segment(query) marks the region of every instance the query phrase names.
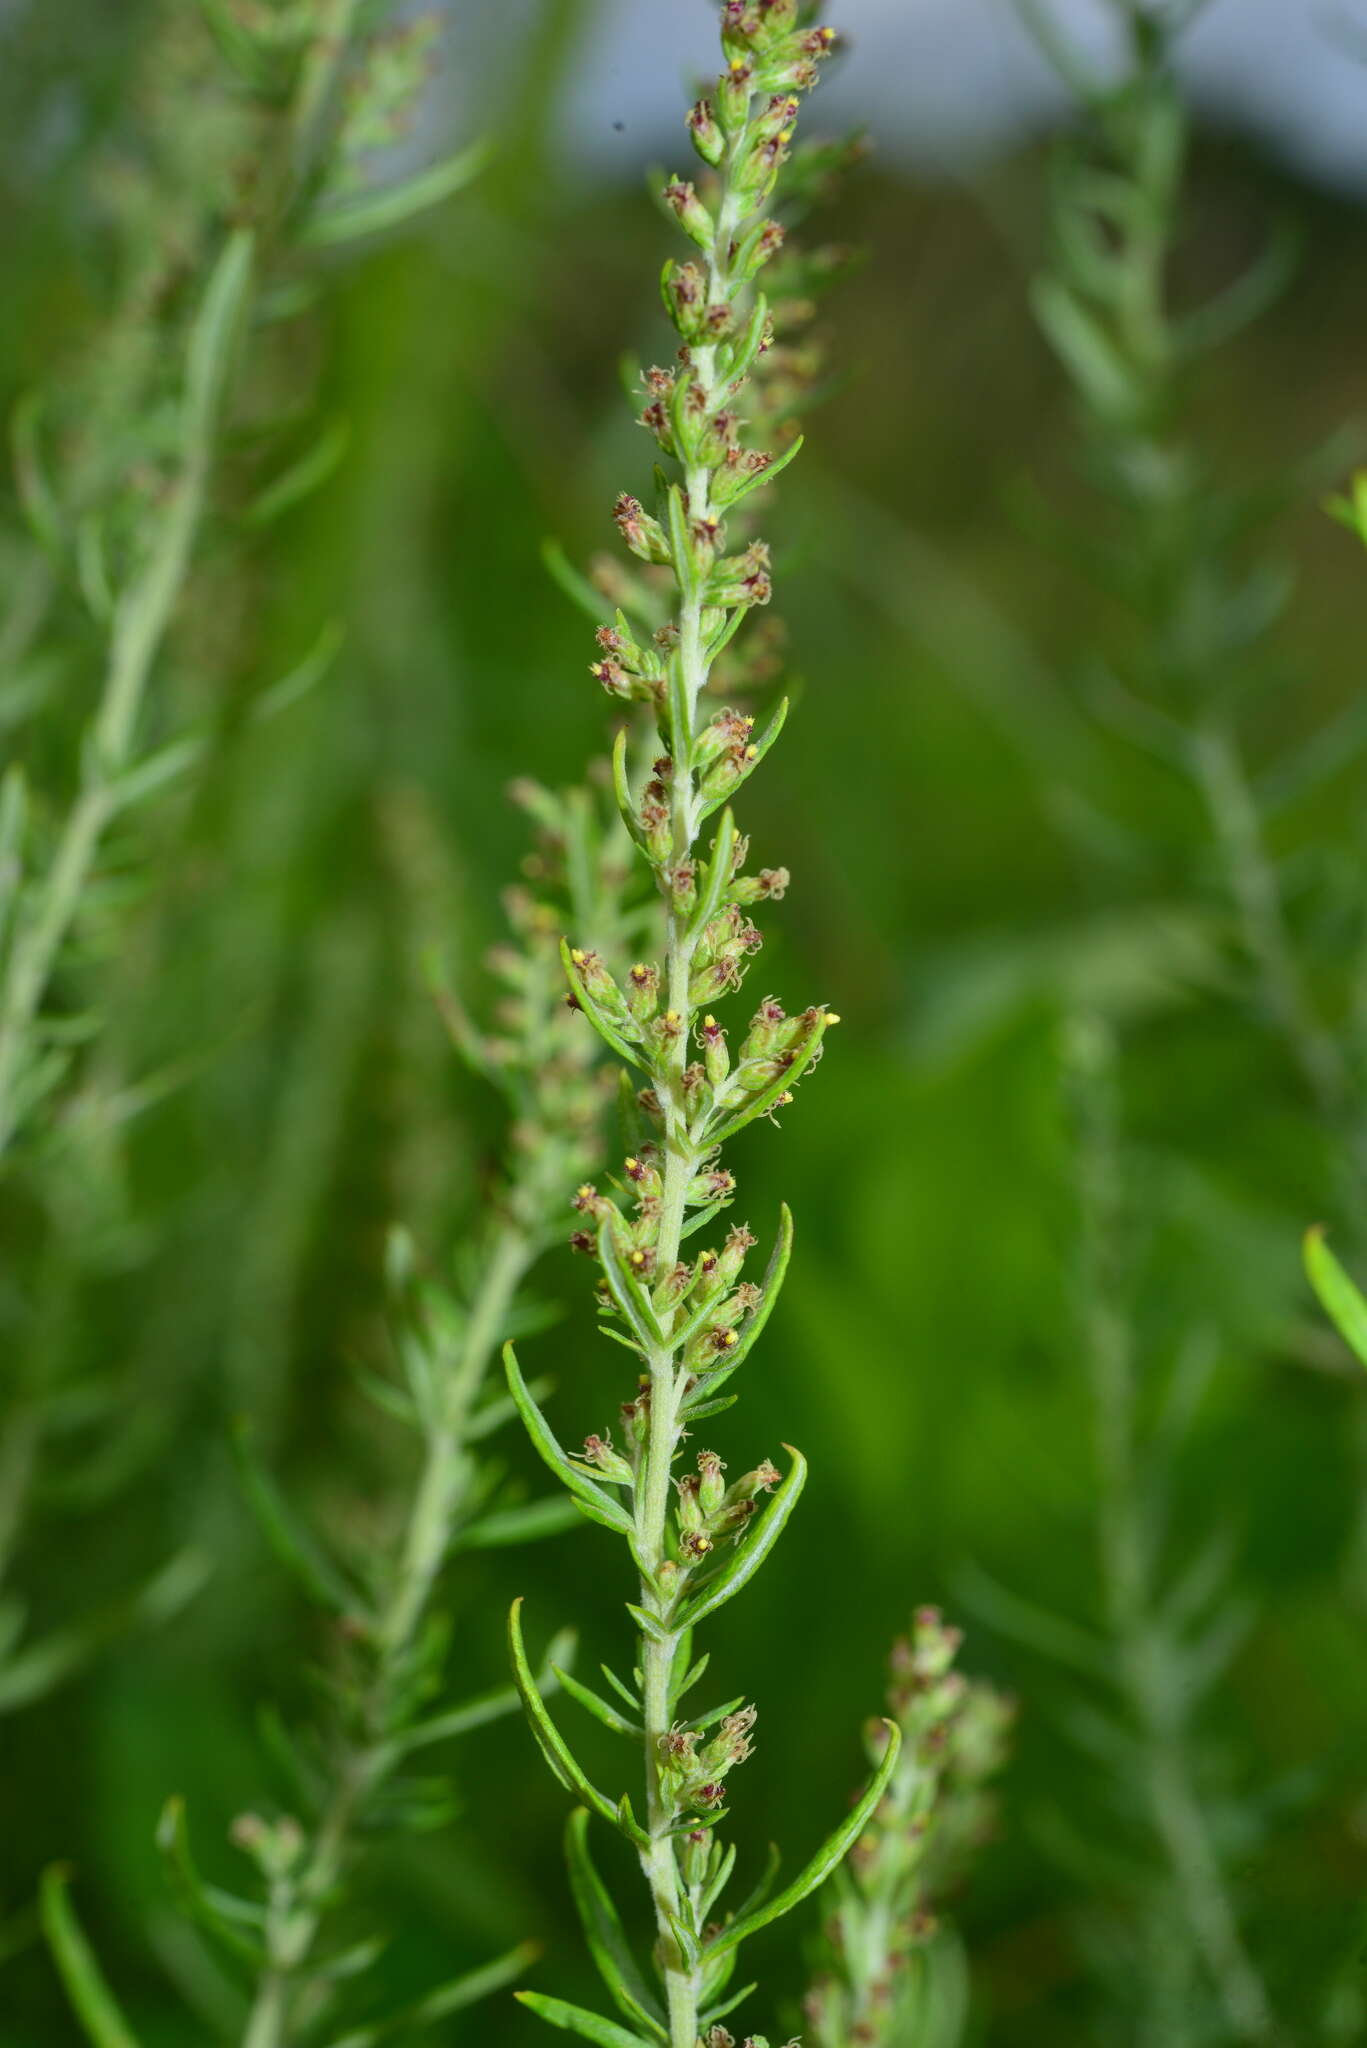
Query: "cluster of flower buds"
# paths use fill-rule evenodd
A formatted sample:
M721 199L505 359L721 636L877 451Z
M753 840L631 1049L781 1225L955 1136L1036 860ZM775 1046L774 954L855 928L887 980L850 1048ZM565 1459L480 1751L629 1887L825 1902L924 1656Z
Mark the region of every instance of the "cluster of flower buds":
M539 828L536 847L523 864L528 883L508 891L503 901L511 939L489 952L488 965L500 986L489 1031L476 1032L450 997L450 1022L475 1064L499 1085L515 1112L508 1137L513 1164L505 1197L526 1207L526 1225L540 1235L551 1219L567 1185L594 1168L600 1156L602 1116L613 1081L593 1041L565 1010L560 938L569 891L568 870L591 877L599 926L611 932L622 918L621 906L629 868L611 834L605 836L584 791L558 795L524 779L509 792Z
M753 1748L751 1737L757 1709L749 1705L722 1716L714 1735L705 1742L703 1728L672 1728L658 1740L662 1788L675 1816L691 1814L705 1820L716 1815L726 1799L724 1780L731 1769L748 1758Z
M687 1564L698 1563L720 1543L741 1538L756 1510L758 1496L780 1483L780 1473L767 1459L728 1488L723 1479L724 1466L715 1452L706 1451L699 1453L696 1473L683 1475L676 1483L680 1559Z
M725 1029L709 1010L694 1024L701 1059L684 1064L680 1084L690 1127L697 1142L706 1142L710 1129L728 1127L731 1118L787 1106L798 1081L820 1058L826 1032L840 1022L839 1015L818 1004L791 1016L775 998L767 996L753 1017L733 1063ZM584 1010L615 1049L649 1069L669 1063L684 1031L683 1016L672 1008L659 1009L661 974L654 963L634 962L621 987L595 950L569 948L570 1006ZM700 1008L738 989L762 939L742 906L784 893L789 877L785 869L772 869L734 883L728 903L698 934L689 988L689 1003ZM659 1090L651 1085L637 1096L642 1110L658 1120L662 1114ZM690 1200L710 1201L726 1197L709 1173ZM648 1234L638 1236L633 1249L649 1251ZM696 876L690 871L686 888L696 894ZM637 1270L651 1271L648 1259L636 1260Z
M932 1606L917 1611L910 1635L895 1643L890 1660L889 1710L903 1734L903 1744L886 1796L852 1853L841 1881L840 1901L826 1929L834 1964L811 1988L805 2006L818 2048L846 2048L854 2042L889 2048L903 2037L903 1994L911 1992L917 1955L938 1931L937 1904L992 1828L993 1803L986 1784L1004 1764L1015 1705L990 1686L966 1679L954 1668L962 1637ZM867 1730L870 1753L879 1756L888 1740L886 1723L876 1722Z

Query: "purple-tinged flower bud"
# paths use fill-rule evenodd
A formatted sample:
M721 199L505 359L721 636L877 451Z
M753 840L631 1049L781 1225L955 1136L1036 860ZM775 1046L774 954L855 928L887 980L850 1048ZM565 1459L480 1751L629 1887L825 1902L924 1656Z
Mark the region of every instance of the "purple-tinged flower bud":
M686 1533L703 1530L705 1518L700 1500L700 1480L698 1475L684 1475L676 1483L678 1502L677 1512L681 1531Z
M676 178L665 184L661 195L664 202L675 215L687 235L704 250L710 250L715 239L715 224L711 214L698 197L695 186L689 181Z
M590 1435L585 1440L581 1463L593 1468L612 1482L631 1485L634 1476L630 1465L612 1446L610 1440L596 1435Z
M571 1205L578 1212L592 1219L596 1225L614 1213L613 1204L606 1198L599 1195L594 1185L590 1183L584 1183L575 1191Z
M791 883L791 874L786 868L761 869L757 875L737 878L731 892L734 901L745 906L764 900L781 900Z
M693 106L687 117L687 125L694 148L705 162L714 167L720 162L725 150L725 142L710 101L703 97Z
M708 1555L714 1548L714 1539L703 1527L683 1529L679 1539L679 1550L681 1558L687 1563L696 1563Z
M729 1070L729 1057L724 1029L712 1015L705 1015L698 1029L698 1036L702 1044L706 1074L709 1081L715 1089L726 1080Z
M663 1122L663 1106L657 1093L654 1089L647 1087L638 1091L636 1099L638 1108L648 1117L657 1123Z
M679 1261L658 1281L653 1298L656 1309L664 1311L677 1305L687 1293L692 1281L692 1268L685 1262Z
M646 1023L653 1017L658 1007L659 985L659 971L656 965L638 962L632 966L626 979L626 997L628 1008L638 1023Z
M688 915L693 910L697 899L696 872L693 862L682 862L675 867L669 878L671 904L677 915Z
M738 1224L729 1233L717 1264L717 1269L722 1285L732 1285L739 1275L747 1252L755 1246L757 1240L746 1224Z
M699 1505L704 1516L711 1516L721 1507L725 1493L725 1483L722 1477L725 1467L717 1454L712 1451L703 1451L698 1454L698 1472L697 1489Z
M662 1181L653 1153L653 1148L643 1148L641 1155L628 1157L623 1164L627 1179L635 1188L643 1201L659 1197L662 1189Z
M735 1177L725 1168L712 1168L695 1176L690 1183L686 1195L686 1201L692 1205L702 1205L717 1202L729 1202L734 1196L736 1188Z
M661 565L669 564L671 557L668 541L659 522L646 513L638 499L623 492L615 502L613 516L625 543L632 553L644 561Z

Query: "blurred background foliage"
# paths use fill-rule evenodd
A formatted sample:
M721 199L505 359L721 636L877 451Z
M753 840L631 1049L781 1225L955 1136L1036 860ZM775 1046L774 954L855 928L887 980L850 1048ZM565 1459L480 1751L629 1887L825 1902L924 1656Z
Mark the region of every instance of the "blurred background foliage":
M817 988L846 1021L772 1158L767 1130L745 1137L738 1170L760 1235L790 1200L798 1252L729 1457L801 1444L813 1474L779 1568L717 1622L714 1652L760 1700L760 1746L743 1792L755 1829L800 1850L859 1775L858 1722L877 1706L886 1644L916 1601L937 1600L970 1630L965 1660L1024 1701L1001 1832L964 1903L984 2036L1002 2048L1102 2040L1088 1959L1118 1816L1112 1780L1079 1767L1067 1730L1074 1681L1007 1628L1002 1589L1084 1623L1098 1608L1091 1428L1073 1304L1077 1194L1059 1033L1077 1006L1108 1017L1119 1036L1128 1210L1143 1217L1142 1281L1131 1304L1141 1365L1197 1340L1214 1362L1175 1480L1178 1545L1215 1521L1230 1534L1255 1617L1208 1720L1250 1946L1293 2027L1341 1973L1341 2040L1362 2039L1354 1984L1367 1862L1362 1703L1367 1694L1366 1394L1312 1314L1298 1268L1299 1231L1322 1217L1351 1262L1363 1219L1340 1212L1333 1151L1282 1048L1242 992L1236 937L1190 792L1090 719L1080 679L1118 630L1113 602L1041 527L1031 495L1089 522L1072 398L1028 311L1048 213L1043 146L926 185L874 159L842 196L836 233L870 253L825 316L839 370L774 529L779 605L793 644L797 715L747 807L758 857L795 871L764 981L782 995ZM212 1557L212 1576L171 1628L139 1632L3 1728L0 2044L60 2048L78 2038L24 1915L41 1868L61 1858L145 2044L191 2039L176 1983L208 2007L217 1995L168 1902L152 1831L166 1793L188 1795L209 1871L232 1874L228 1824L271 1780L253 1723L261 1699L303 1699L302 1614L239 1501L225 1443L243 1411L295 1491L323 1515L362 1525L404 1458L356 1400L348 1363L379 1349L383 1231L400 1218L439 1263L484 1195L495 1112L452 1055L418 968L437 940L472 989L525 840L507 780L573 781L607 730L582 621L543 574L538 547L554 534L577 561L607 543L612 496L647 475L648 449L622 408L616 352L658 350L659 223L639 191L595 184L551 138L592 0L542 0L512 34L449 35L444 63L493 78L477 122L500 146L476 186L331 281L308 328L318 397L299 434L344 421L348 448L328 484L247 547L232 526L233 477L167 664L214 739L192 793L160 808L152 876L101 979L114 1070L176 1079L120 1131L115 1162L69 1194L67 1334L79 1371L115 1379L132 1482L45 1499L17 1571L35 1617L55 1627L146 1578L187 1543ZM1296 281L1262 321L1194 375L1188 430L1232 486L1285 485L1274 535L1295 580L1247 725L1256 759L1273 764L1361 693L1362 551L1319 507L1352 455L1311 463L1354 411L1367 301L1367 227L1352 201L1298 184L1244 140L1208 132L1198 146L1184 270L1200 288L1234 275L1283 210L1302 235ZM77 354L107 312L117 168L142 148L146 68L165 19L153 1L53 0L0 17L0 396L7 407ZM462 1760L466 1823L384 1860L374 1878L403 1933L383 1966L399 1994L534 1933L557 1991L587 1992L559 1851L562 1798L511 1719ZM467 1561L456 1658L479 1687L502 1676L501 1613L520 1591L540 1632L575 1618L590 1658L611 1654L621 1613L591 1527L546 1546ZM1351 763L1277 818L1274 848L1295 904L1304 877L1362 867L1361 777ZM579 1312L528 1347L563 1434L598 1425L620 1396L620 1373ZM4 748L52 747L84 714L90 681L78 652L31 703L3 700ZM327 679L265 725L245 716L254 693L299 662L329 619L346 637ZM503 1998L451 2025L451 2039L531 2040L536 2023ZM797 1935L766 1937L768 1981L800 1988ZM560 1253L541 1288L584 1309L585 1279ZM1352 965L1334 926L1319 934L1343 981Z

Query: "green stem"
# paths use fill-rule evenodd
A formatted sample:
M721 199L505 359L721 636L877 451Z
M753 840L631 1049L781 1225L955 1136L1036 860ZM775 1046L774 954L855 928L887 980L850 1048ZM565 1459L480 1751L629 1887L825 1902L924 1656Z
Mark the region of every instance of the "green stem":
M491 1241L479 1287L471 1303L459 1357L446 1385L440 1417L427 1440L423 1469L410 1512L390 1593L375 1628L379 1661L359 1714L364 1735L340 1760L335 1787L320 1822L304 1874L271 1898L266 1939L271 1961L260 1979L240 2048L289 2048L319 2000L321 1988L307 1969L333 1889L343 1872L354 1831L368 1801L395 1761L388 1731L393 1697L428 1611L432 1590L468 1495L472 1467L464 1441L470 1407L507 1325L515 1294L536 1254L535 1242L523 1227L505 1215Z

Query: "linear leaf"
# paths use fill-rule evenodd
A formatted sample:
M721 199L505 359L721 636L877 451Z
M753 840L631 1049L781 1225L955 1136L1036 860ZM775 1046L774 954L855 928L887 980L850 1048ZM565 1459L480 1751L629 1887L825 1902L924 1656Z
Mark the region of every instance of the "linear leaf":
M522 1602L519 1597L509 1610L508 1639L516 1683L535 1736L553 1773L561 1783L619 1831L626 1832L620 1812L588 1779L547 1711L527 1660L522 1636L520 1614ZM647 1839L633 1821L635 1846L642 1847Z
M793 1446L783 1445L793 1461L789 1471L760 1514L717 1573L681 1611L673 1624L678 1628L691 1628L739 1592L756 1572L777 1541L801 1493L807 1474L806 1460Z
M706 1962L728 1952L765 1926L786 1914L819 1887L843 1859L881 1800L896 1764L901 1745L901 1732L894 1722L886 1720L882 1724L888 1731L888 1749L859 1801L789 1886L770 1901L729 1925L704 1952Z
M796 457L804 444L804 437L799 435L787 449L764 469L744 482L727 501L728 511L739 504L752 492L772 482Z
M509 1685L488 1690L458 1706L419 1722L395 1739L395 1748L405 1755L417 1748L457 1737L515 1712L521 1703L517 1687ZM577 1647L577 1635L573 1629L560 1630L553 1637L537 1674L536 1683L543 1698L559 1689L564 1669L568 1669Z
M188 1915L256 1971L265 1968L270 1960L261 1942L241 1932L239 1923L255 1917L249 1903L203 1883L192 1858L183 1798L173 1797L166 1802L157 1826L157 1843Z
M598 1232L597 1245L605 1279L615 1302L643 1346L658 1350L665 1348L666 1340L648 1295L623 1254L618 1235L620 1220L615 1211L604 1218Z
M1367 1301L1328 1247L1323 1226L1314 1226L1304 1237L1304 1255L1307 1274L1324 1308L1359 1361L1367 1366Z
M343 1613L357 1606L357 1594L337 1566L294 1513L278 1485L255 1451L250 1421L241 1417L233 1431L233 1445L246 1498L274 1552L317 1602Z
M793 1244L793 1221L788 1205L782 1204L778 1235L764 1275L760 1302L740 1332L738 1342L719 1369L700 1376L698 1390L703 1402L697 1407L685 1403L684 1414L695 1422L704 1413L712 1413L730 1402L713 1405L711 1398L719 1388L743 1362L762 1332L775 1306L787 1272Z
M189 339L187 358L184 427L186 445L192 449L203 448L215 429L245 318L255 256L256 239L253 230L241 228L232 231L215 265Z
M598 1694L568 1673L554 1666L555 1675L567 1694L613 1732L624 1736L639 1737L644 1733L640 1724L629 1720Z
M563 1531L576 1522L576 1504L563 1496L552 1497L493 1512L462 1530L456 1540L456 1549L488 1549L535 1541Z
M573 2032L597 2044L599 2048L643 2048L642 2036L628 2031L614 2022L555 1998L532 1992L520 1992L515 1994L519 2002L559 2029Z
M691 933L700 935L720 910L725 892L731 880L736 836L734 814L729 807L723 811L707 870L707 880L690 923Z
M540 1944L526 1940L504 1954L434 1989L420 2000L379 2023L352 2031L331 2043L329 2048L369 2048L398 2034L442 2018L463 2009L515 1981L540 1956Z
M707 1143L714 1146L725 1143L776 1104L780 1096L795 1086L816 1058L827 1028L823 1014L795 1054L791 1065L778 1075L719 1126L709 1128L705 1134Z
M645 1072L649 1071L639 1049L633 1047L587 991L575 965L569 941L562 938L560 951L569 988L584 1014L608 1046L623 1059Z
M463 189L485 165L491 153L488 143L480 141L405 181L314 215L304 226L299 239L307 246L330 246L393 229Z
M118 2007L70 1902L67 1874L61 1867L51 1867L43 1873L40 1891L40 1912L44 1934L71 2005L93 2048L138 2048L138 2043Z
M574 1469L532 1396L518 1365L513 1344L504 1346L504 1363L510 1392L534 1446L548 1467L561 1481L591 1518L617 1533L631 1534L634 1526L618 1502L594 1482Z
M590 1952L604 1981L623 2013L663 2041L668 2039L663 2012L636 1963L615 1905L591 1858L588 1845L589 1812L577 1807L570 1816L566 1832L566 1849L572 1893L581 1918Z

